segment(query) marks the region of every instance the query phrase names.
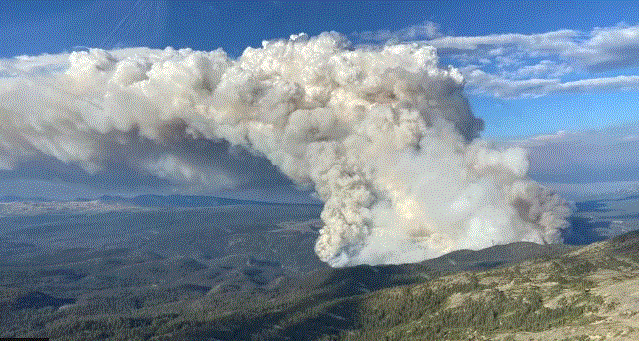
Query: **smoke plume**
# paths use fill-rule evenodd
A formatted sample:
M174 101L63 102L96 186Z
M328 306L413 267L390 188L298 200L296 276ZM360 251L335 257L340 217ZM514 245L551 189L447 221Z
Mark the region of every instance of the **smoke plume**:
M217 173L215 162L205 148L185 148L192 140L225 141L264 157L301 187L312 187L325 204L321 217L324 223L315 250L320 259L334 266L415 262L461 248L476 249L513 241L560 242L560 231L567 226L568 207L560 197L527 178L528 162L525 150L518 148L499 150L478 137L484 121L473 116L462 92L464 79L455 68L440 69L434 47L406 44L354 49L344 37L336 33L324 33L316 37L296 34L289 39L265 42L261 48L247 48L237 60L230 59L222 50L213 51L129 49L110 51L96 49L71 53L63 67L48 67L28 58L5 60L0 85L0 168L9 169L30 158L51 157L95 174L116 161L163 178L213 186L233 186L235 181Z

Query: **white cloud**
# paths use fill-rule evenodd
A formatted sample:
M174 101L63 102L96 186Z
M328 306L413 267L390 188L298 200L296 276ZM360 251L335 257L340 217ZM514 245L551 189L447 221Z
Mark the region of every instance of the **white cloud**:
M506 74L511 78L518 79L522 79L534 77L548 76L553 77L559 77L574 71L574 68L570 66L566 63L560 63L560 64L550 60L543 60L538 63L533 65L527 65L518 69L514 72L508 73Z
M440 36L439 25L430 21L426 21L417 25L413 25L399 30L393 31L388 30L368 31L352 33L351 36L357 39L370 42L386 42L390 40L406 41L409 40L433 39Z
M502 142L505 147L517 146L527 148L529 152L531 165L530 172L533 177L541 181L557 183L609 182L614 181L638 181L638 124L638 122L587 131L561 131L551 134L537 135L522 139Z
M469 53L484 57L493 57L503 55L511 55L515 52L524 52L530 57L543 57L554 56L589 71L602 71L620 67L630 67L637 66L638 58L638 26L630 26L622 24L613 27L595 28L589 33L572 30L562 30L529 35L513 33L494 35L467 37L463 36L458 37L446 36L424 41L440 49L442 53Z
M568 59L574 58L586 68L592 70L601 71L617 67L637 67L638 63L638 26L629 27L629 26L620 25L615 27L601 28L595 28L590 34L590 39L574 48L563 52L564 56Z
M569 82L561 83L556 86L554 90L558 92L582 92L586 90L601 89L605 88L608 89L625 90L638 89L638 76L625 76L621 75L619 76L605 78L587 79Z
M629 123L624 125L611 126L600 129L585 131L571 131L561 130L555 133L549 134L543 134L531 136L523 139L511 140L506 143L526 147L532 147L552 143L577 143L579 140L579 143L607 145L633 140L638 141L638 123Z
M574 93L606 90L623 91L638 89L638 76L615 76L615 71L624 68L636 68L638 64L638 26L630 26L623 23L610 27L597 27L588 32L567 29L533 34L510 33L479 36L445 36L440 33L439 26L431 21L396 31L385 30L356 33L351 35L361 40L382 42L392 39L400 41L411 41L432 45L438 48L438 55L460 68L472 93L506 99L528 97L539 97L554 93ZM599 73L604 71L613 72L614 76L600 77ZM562 77L572 76L570 82Z
M605 182L582 183L566 183L548 182L544 183L545 186L556 191L569 200L574 200L579 201L587 199L594 196L601 198L607 195L621 196L632 195L638 195L638 181L603 181Z
M470 88L470 92L474 94L491 96L504 99L525 98L533 98L540 97L552 94L567 93L577 93L601 90L609 90L626 91L638 88L638 76L621 76L583 79L575 81L564 82L559 78L540 78L516 79L489 73L482 70L475 66L470 66L461 70ZM527 72L526 68L523 72Z
M456 37L450 36L446 36L435 39L429 40L428 43L438 48L452 50L477 50L483 48L488 51L492 51L493 55L505 53L503 49L509 45L514 45L523 47L531 50L546 51L561 51L565 49L567 44L570 44L570 38L578 36L580 32L571 30L561 30L545 33L528 35L515 33L501 34L496 34L484 36L462 36Z

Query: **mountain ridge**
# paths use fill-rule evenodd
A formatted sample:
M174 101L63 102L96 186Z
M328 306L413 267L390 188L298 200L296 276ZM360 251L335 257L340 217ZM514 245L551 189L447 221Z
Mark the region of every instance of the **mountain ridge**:
M98 201L102 203L132 205L140 207L206 207L230 205L301 205L322 206L322 203L309 203L281 202L261 200L254 200L202 195L193 195L171 194L167 195L161 194L144 194L131 197L127 197L115 195L107 195L105 194L93 199L90 198L80 197L73 200L61 200L42 197L22 197L14 195L8 195L0 196L0 203L27 202L87 202Z

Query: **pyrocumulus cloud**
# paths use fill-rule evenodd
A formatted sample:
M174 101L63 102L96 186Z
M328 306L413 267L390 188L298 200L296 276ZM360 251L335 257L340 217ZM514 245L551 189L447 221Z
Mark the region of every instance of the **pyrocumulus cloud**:
M462 92L464 79L455 68L441 69L433 46L402 44L355 49L338 33L325 33L313 38L303 34L264 43L262 48L249 48L235 61L220 50L212 51L131 49L108 51L96 49L71 53L64 67L41 66L42 60L61 56L4 60L0 85L0 167L9 169L25 159L46 156L98 173L111 160L126 158L129 165L161 177L201 183L234 182L203 171L198 150L185 151L174 147L189 139L225 140L265 157L298 185L312 187L325 204L321 217L324 223L315 247L318 257L333 266L415 262L461 248L476 249L513 241L560 242L560 231L567 226L568 208L560 197L527 178L528 160L524 148L497 149L478 137L484 122L473 116ZM167 153L132 152L130 146L136 138L150 141Z

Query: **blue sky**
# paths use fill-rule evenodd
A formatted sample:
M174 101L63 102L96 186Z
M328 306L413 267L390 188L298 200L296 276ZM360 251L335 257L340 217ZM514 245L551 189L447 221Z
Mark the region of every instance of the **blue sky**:
M259 46L262 40L286 37L293 33L305 32L312 35L332 30L347 34L357 32L386 30L395 31L427 21L438 23L445 34L456 36L479 36L491 34L510 33L532 34L564 29L588 31L596 27L614 26L622 21L634 26L638 21L638 3L634 1L494 1L488 2L470 1L364 2L288 2L276 1L254 2L217 2L195 1L165 2L157 1L5 1L0 4L0 10L3 14L0 25L8 39L2 39L0 53L4 57L22 54L57 53L79 45L110 48L118 43L133 46L165 47L172 46L176 48L189 47L200 50L208 50L222 47L231 54L239 54L247 46ZM105 37L124 17L131 16L119 31L105 43ZM141 24L152 26L140 31Z
M435 45L438 49L443 68L450 64L460 69L467 79L467 92L475 115L486 120L484 137L501 141L521 141L541 135L554 135L549 143L573 145L577 153L584 145L584 132L593 132L602 139L597 143L631 143L637 152L638 99L638 1L490 1L348 2L299 2L271 1L267 2L139 1L0 1L0 58L9 59L22 55L58 54L90 47L109 49L140 46L155 48L173 47L207 51L222 48L231 56L239 56L247 46L259 47L263 40L283 38L303 31L313 36L325 31L337 31L347 36L354 44L377 45L393 40ZM611 135L617 126L632 127L630 135ZM637 167L630 166L623 180L637 180ZM637 163L637 155L630 155L632 165ZM590 171L595 174L600 166L592 165Z

